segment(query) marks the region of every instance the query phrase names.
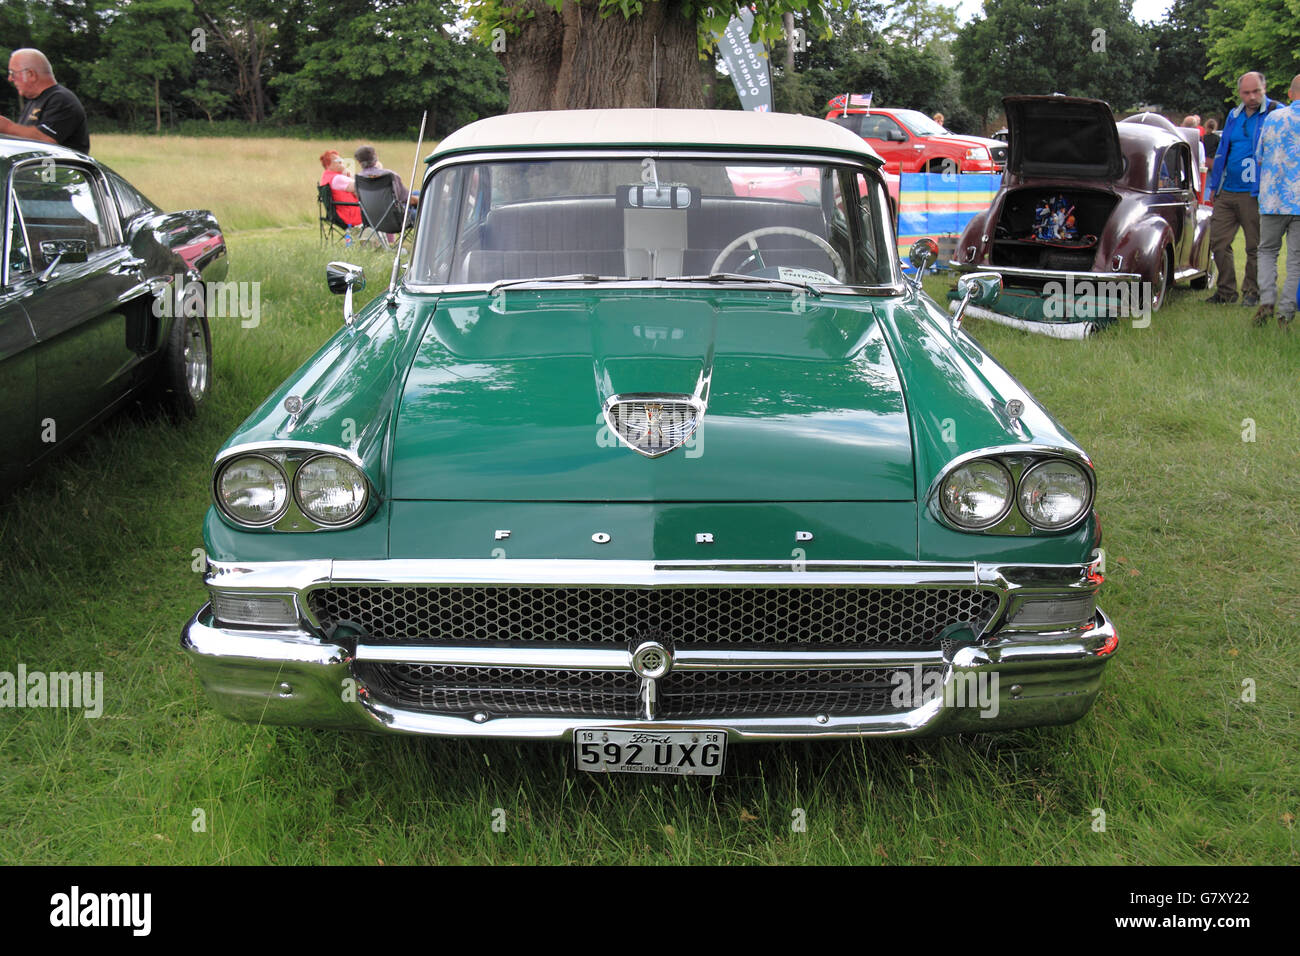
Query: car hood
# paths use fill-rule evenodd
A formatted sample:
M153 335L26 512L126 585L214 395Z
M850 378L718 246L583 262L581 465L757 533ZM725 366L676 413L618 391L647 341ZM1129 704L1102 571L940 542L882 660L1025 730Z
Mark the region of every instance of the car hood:
M1103 100L1058 96L1018 96L1003 98L1009 133L1009 148L1008 168L1013 175L1037 178L1047 178L1115 180L1122 174L1124 166L1119 136L1111 109Z
M869 302L832 296L799 298L785 291L690 289L544 290L449 296L439 299L407 375L394 427L390 490L394 499L640 501L910 501L915 499L911 438L900 380ZM708 410L688 444L657 458L647 458L613 437L601 408L611 394L706 392Z

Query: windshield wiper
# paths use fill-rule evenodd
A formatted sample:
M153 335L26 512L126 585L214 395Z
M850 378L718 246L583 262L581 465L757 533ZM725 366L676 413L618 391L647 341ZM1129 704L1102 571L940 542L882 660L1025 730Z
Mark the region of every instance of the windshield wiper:
M664 277L661 281L682 282L730 281L781 285L800 289L820 298L823 293L811 284L791 280L725 272L705 275L677 276Z
M493 284L488 291L491 294L502 288L531 283L544 283L577 282L592 283L622 281L631 281L630 277L610 276L601 276L593 274L573 274L569 275L532 277L512 280L500 280Z

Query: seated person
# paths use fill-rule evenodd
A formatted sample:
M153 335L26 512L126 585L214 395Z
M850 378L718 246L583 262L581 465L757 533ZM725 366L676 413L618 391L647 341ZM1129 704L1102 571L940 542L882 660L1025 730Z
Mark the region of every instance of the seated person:
M363 145L356 150L354 156L360 167L357 175L371 178L386 171L383 165L378 159L375 149L368 145ZM419 198L418 193L411 193L405 186L397 173L391 172L395 193L399 204L404 202L412 207L418 205Z
M354 205L336 205L335 210L340 219L349 226L360 226L362 222L360 207L356 203L354 178L347 173L339 153L333 150L328 150L319 157L324 170L319 182L321 186L330 185L332 199L336 204L349 203Z

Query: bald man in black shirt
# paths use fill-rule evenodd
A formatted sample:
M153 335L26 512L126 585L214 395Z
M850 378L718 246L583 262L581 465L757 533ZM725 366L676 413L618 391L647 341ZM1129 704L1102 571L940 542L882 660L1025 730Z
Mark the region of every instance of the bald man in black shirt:
M9 60L8 78L25 101L25 108L17 123L0 116L0 134L46 143L62 145L84 153L89 153L89 136L84 109L75 95L55 81L49 61L40 51L32 49L14 50Z

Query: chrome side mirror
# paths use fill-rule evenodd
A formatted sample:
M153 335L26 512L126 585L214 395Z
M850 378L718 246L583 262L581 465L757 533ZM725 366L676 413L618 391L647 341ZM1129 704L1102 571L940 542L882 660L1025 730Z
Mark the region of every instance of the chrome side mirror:
M960 329L965 310L971 305L982 308L991 306L999 299L1002 289L1002 277L996 272L977 272L964 275L958 280L957 290L961 300L951 319L951 329L954 335Z
M909 251L909 262L916 270L916 275L911 281L915 288L920 289L925 271L938 259L939 251L937 240L929 237L924 237L915 241Z
M344 323L351 326L353 319L353 292L365 289L364 269L360 266L340 261L329 262L326 268L327 285L331 294L345 294L344 307Z

